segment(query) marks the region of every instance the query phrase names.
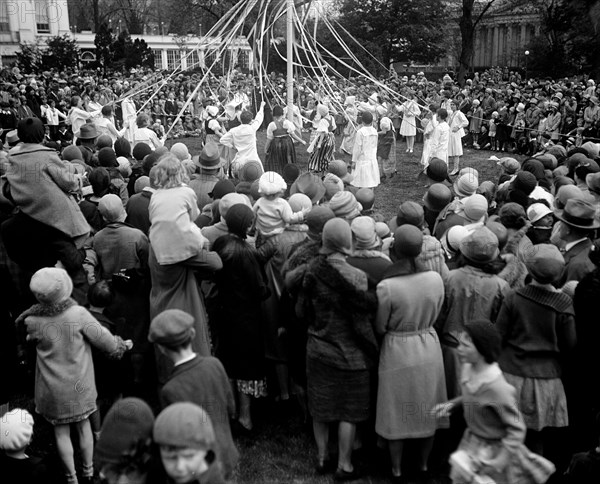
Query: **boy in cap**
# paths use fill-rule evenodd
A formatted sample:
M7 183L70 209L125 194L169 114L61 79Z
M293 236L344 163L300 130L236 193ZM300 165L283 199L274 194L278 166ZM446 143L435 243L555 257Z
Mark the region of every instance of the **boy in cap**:
M224 484L218 452L215 443L215 434L211 420L207 412L196 404L188 402L180 402L171 405L162 411L158 416L154 424L153 435L155 443L159 446L162 463L170 481L176 484L200 483L205 484Z
M229 420L235 413L235 403L228 377L222 364L217 358L200 356L193 352L192 343L195 333L193 316L177 309L171 309L162 312L153 319L149 333L149 340L155 344L158 350L173 362L174 369L160 392L160 401L163 408L177 402L192 402L205 408L207 414L214 422L215 447L223 467L223 474L228 477L236 465L239 455L232 438Z

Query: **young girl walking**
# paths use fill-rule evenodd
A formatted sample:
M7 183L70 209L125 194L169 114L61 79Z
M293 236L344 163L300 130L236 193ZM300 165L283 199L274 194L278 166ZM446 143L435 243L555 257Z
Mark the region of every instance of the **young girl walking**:
M78 484L75 466L73 445L70 434L72 424L76 427L82 463L82 482L93 482L93 436L89 418L96 410L97 393L94 375L94 369L90 344L116 358L121 358L124 352L132 347L132 342L113 335L106 329L84 308L71 299L73 283L66 271L58 268L43 268L36 272L31 279L30 288L38 302L18 317L17 323L25 322L27 332L27 340L36 342L37 356L35 382L35 410L53 425L58 453L64 467L68 484Z

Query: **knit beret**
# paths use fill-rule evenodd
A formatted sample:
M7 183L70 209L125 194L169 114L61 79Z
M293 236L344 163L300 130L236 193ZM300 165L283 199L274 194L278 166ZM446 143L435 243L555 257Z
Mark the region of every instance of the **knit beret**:
M32 438L34 421L32 416L27 410L16 408L4 414L0 419L0 449L9 452L16 452L21 450L28 446Z
M361 208L353 194L348 191L343 191L335 194L330 201L329 206L336 216L337 217L341 217L349 219L356 217L360 214Z
M153 434L154 442L160 446L167 446L198 449L205 450L211 450L215 444L215 435L212 422L208 414L202 407L190 402L179 402L168 406L159 414L154 423Z
M565 266L565 262L564 258L557 247L551 244L537 244L526 259L525 264L533 279L543 284L554 283L562 276Z
M151 147L148 144L141 142L135 145L133 149L133 156L137 161L141 161L143 160L145 156L149 155L152 151Z
M393 250L397 258L416 257L421 253L423 241L423 236L422 231L412 224L404 224L397 228L394 233L394 241Z
M188 341L191 337L193 333L194 323L194 317L184 311L177 309L168 309L155 316L150 325L148 338L150 342L167 346L178 346Z
M97 466L101 467L106 464L117 464L122 463L124 459L135 457L138 451L148 449L151 443L154 420L154 415L147 403L138 398L128 397L117 401L110 409L104 419L99 438L94 449L94 461Z
M287 185L283 178L278 173L271 171L263 173L260 177L259 182L259 192L263 195L273 195L278 193L283 192L287 189Z
M40 303L50 305L59 303L67 299L71 296L73 289L73 284L71 279L67 272L63 269L52 267L47 267L39 270L32 276L29 287L36 298Z

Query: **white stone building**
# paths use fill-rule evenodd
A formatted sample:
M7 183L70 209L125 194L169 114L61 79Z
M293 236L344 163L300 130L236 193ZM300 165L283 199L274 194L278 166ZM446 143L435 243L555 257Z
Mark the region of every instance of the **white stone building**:
M33 43L40 39L43 43L46 38L67 34L72 35L79 45L81 52L81 61L84 63L96 60L94 39L96 34L89 32L71 33L67 0L0 0L0 65L9 65L14 62L21 43ZM155 55L155 68L160 69L172 69L181 65L184 70L196 67L211 67L215 54L205 54L207 44L215 46L215 39L190 36L185 37L169 35L146 35L132 36L132 39L139 38L145 40ZM252 50L245 38L241 37L234 40L228 47L228 58L237 66L248 69L252 66Z
M41 39L70 33L67 0L0 0L0 57L3 64L12 63L15 59L16 52L20 49L19 44L24 42L31 43L35 42L37 38Z

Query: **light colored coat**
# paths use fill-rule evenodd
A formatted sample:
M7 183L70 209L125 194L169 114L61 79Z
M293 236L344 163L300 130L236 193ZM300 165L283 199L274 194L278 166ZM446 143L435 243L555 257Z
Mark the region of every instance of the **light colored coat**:
M379 364L379 379L377 399L376 428L378 435L390 440L409 438L424 438L433 436L438 427L447 426L446 422L426 417L422 410L446 401L446 387L441 347L433 325L442 307L444 296L444 285L440 275L431 271L400 275L382 280L377 287L378 307L375 324L377 333L385 335L382 343ZM395 270L393 265L389 270Z
M74 164L61 160L53 149L37 144L23 144L10 149L8 158L9 169L6 175L10 188L11 195L15 203L25 214L38 221L53 227L72 238L87 234L91 229L71 192L79 191L81 184L82 165Z
M200 253L206 240L202 235L200 229L194 222L200 214L195 193L190 187L182 186L180 187L157 190L151 197L149 206L150 226L149 238L159 264L172 264L184 261Z
M35 395L36 411L50 421L75 422L84 419L96 409L97 392L95 384L94 369L90 344L111 355L120 357L125 349L124 343L118 336L114 336L105 328L83 307L74 304L55 314L50 309L47 315L43 314L45 306L36 305L28 311L38 315L26 315L25 322L28 334L27 339L37 342L37 354L35 384Z

